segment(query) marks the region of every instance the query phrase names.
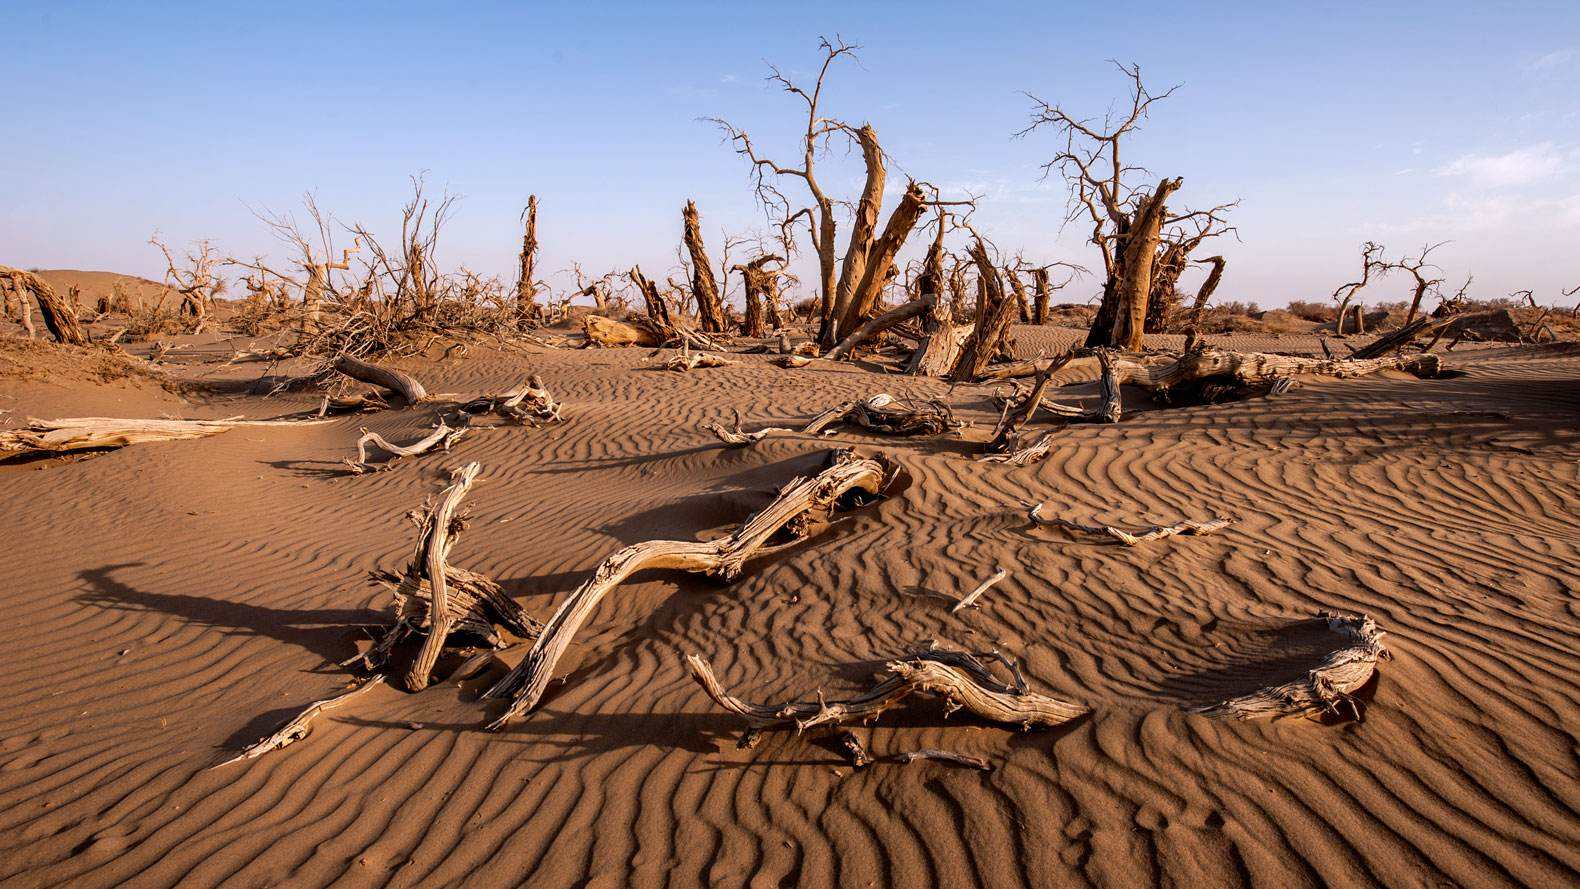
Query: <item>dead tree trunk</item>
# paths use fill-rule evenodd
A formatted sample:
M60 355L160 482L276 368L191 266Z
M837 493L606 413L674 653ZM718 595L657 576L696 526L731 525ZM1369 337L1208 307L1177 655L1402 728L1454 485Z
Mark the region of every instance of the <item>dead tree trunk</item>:
M866 273L881 205L886 173L882 152L874 129L867 123L851 133L862 149L866 175L863 191L856 205L852 227L831 311L823 320L819 335L820 346L830 349L842 335L843 320L849 313L857 289Z
M957 325L951 300L945 297L946 284L942 258L943 225L940 221L937 233L928 253L918 284L919 299L927 304L922 316L923 338L913 353L905 372L911 375L934 377L945 377L953 369L961 348L972 329L971 325Z
M75 314L58 296L46 281L31 272L6 266L0 266L0 279L9 283L16 291L25 308L27 294L31 293L37 303L46 326L50 333L58 342L83 346L87 340Z
M951 382L972 381L985 370L989 362L997 355L1001 339L1013 317L1015 303L1004 291L1003 281L988 255L985 245L979 238L971 247L971 254L978 268L980 286L975 326L949 375Z
M855 289L846 312L839 321L838 337L847 337L866 321L876 308L885 285L894 272L896 256L918 221L925 207L925 197L920 187L913 181L892 212L880 237L873 243L865 260L865 271Z
M1045 267L1032 269L1032 274L1034 286L1034 305L1032 323L1039 325L1044 325L1048 323L1051 290L1049 269Z
M538 245L536 233L537 199L535 195L530 195L525 212L525 226L521 250L519 255L518 272L519 276L516 287L516 322L518 329L529 327L541 320L541 314L535 300L535 261Z
M1173 240L1164 246L1154 259L1150 291L1145 315L1144 332L1149 333L1167 333L1169 318L1179 303L1178 282L1188 262L1188 254L1195 245L1190 239Z
M725 331L725 313L720 297L718 284L707 256L700 228L698 212L694 201L688 200L683 211L684 241L690 257L693 269L691 288L697 306L699 323L703 333L721 333Z
M1086 339L1087 347L1112 347L1127 351L1139 351L1142 347L1148 301L1152 287L1153 265L1166 215L1166 201L1183 184L1180 178L1163 178L1153 192L1137 199L1135 210L1127 218L1115 244L1113 267L1105 286L1103 302Z
M743 277L745 293L745 309L742 331L747 337L764 337L767 333L767 325L779 326L778 314L776 304L777 273L768 271L763 268L771 262L782 261L780 256L768 254L759 257L746 264L733 266Z

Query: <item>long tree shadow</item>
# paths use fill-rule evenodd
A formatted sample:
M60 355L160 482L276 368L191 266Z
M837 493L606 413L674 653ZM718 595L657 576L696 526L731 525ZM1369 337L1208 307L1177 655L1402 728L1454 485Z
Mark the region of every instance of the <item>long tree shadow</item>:
M363 608L283 609L194 595L149 592L138 589L114 578L116 572L146 564L141 562L128 562L84 570L77 575L93 589L75 598L84 605L130 612L155 612L173 615L193 624L221 629L228 635L267 637L301 647L321 657L328 663L336 663L354 654L358 627L387 621L380 613Z

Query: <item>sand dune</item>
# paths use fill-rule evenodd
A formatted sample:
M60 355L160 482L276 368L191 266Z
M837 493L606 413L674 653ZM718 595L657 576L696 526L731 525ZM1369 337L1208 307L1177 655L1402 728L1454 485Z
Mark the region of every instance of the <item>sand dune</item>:
M8 573L0 597L0 881L11 886L331 885L1245 885L1571 884L1580 868L1579 432L1580 354L1561 346L1455 350L1448 363L1468 375L1428 382L1403 375L1303 384L1280 398L1133 413L1119 426L1070 426L1045 462L1021 469L974 462L961 442L886 440L851 432L724 449L701 427L739 407L749 423L802 419L837 401L881 392L943 398L983 436L996 414L986 388L891 376L848 364L783 371L752 355L733 366L678 375L643 367L643 349L502 355L477 348L464 360L412 365L435 392L498 391L534 371L566 405L563 425L477 430L454 450L360 477L343 471L359 427L407 440L428 427L427 413L394 410L301 429L239 428L213 438L140 445L79 460L0 465ZM440 487L448 466L480 461L472 523L451 562L490 575L540 619L610 551L647 538L694 538L737 523L834 445L887 451L911 474L907 489L725 583L661 572L641 575L609 597L577 638L540 710L495 735L480 730L491 710L474 700L505 668L413 695L383 687L322 718L308 739L253 761L210 770L307 704L348 686L343 668L389 601L364 575L403 564L413 539L404 514ZM916 704L857 731L879 762L857 772L830 746L782 732L738 751L739 720L714 706L685 672L684 654L704 654L730 690L759 702L862 689L883 659L929 638L1017 655L1032 686L1094 713L1058 730L1023 733ZM1367 690L1365 721L1224 722L1188 710L1304 673L1331 644L1308 620L1322 610L1372 614L1395 655ZM313 396L177 395L133 380L113 392L125 416L272 416L317 405ZM1024 501L1072 521L1138 524L1231 514L1241 521L1218 534L1129 548L1031 525ZM5 418L86 412L98 383L1 378ZM987 758L993 771L882 760L923 747ZM1011 572L975 609L950 614L954 601L1002 564ZM1023 354L1061 347L1065 332L1019 328ZM1321 354L1284 338L1233 345ZM254 369L181 368L182 374L241 377ZM1074 379L1060 399L1092 395Z

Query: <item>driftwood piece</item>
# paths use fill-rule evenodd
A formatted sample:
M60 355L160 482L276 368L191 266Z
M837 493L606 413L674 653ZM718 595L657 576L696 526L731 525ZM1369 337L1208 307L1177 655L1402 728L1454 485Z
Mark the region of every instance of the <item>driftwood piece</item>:
M784 354L771 359L771 363L779 367L787 369L793 369L807 366L812 363L813 358L807 356L790 354Z
M199 438L223 433L237 426L292 426L315 425L334 420L248 420L238 417L209 420L84 417L49 420L28 419L26 426L15 429L0 430L0 454L11 452L30 453L35 452L64 453L88 449L117 448L139 443Z
M799 429L787 427L769 427L751 432L743 431L738 410L734 414L734 429L727 429L718 423L709 423L704 427L730 447L741 447L753 444L767 437L785 435L818 435L839 423L850 423L872 432L896 436L935 435L960 429L963 424L955 420L952 411L943 402L936 400L896 399L884 392L863 400L846 402L819 413Z
M1313 716L1338 712L1339 705L1348 704L1357 721L1361 718L1361 707L1351 695L1371 678L1380 660L1392 657L1382 642L1384 634L1368 615L1350 616L1328 613L1318 618L1326 623L1327 628L1352 643L1330 653L1303 677L1280 685L1271 686L1197 710L1204 715L1240 719L1286 716Z
M981 455L977 458L979 462L1000 463L1016 466L1026 466L1046 458L1049 453L1056 434L1051 432L1042 435L1030 445L1003 453Z
M882 456L862 458L847 449L831 453L831 465L813 477L791 481L773 502L747 520L727 537L703 542L664 540L649 541L626 547L607 557L581 585L562 602L525 659L484 696L490 699L511 698L510 706L489 727L498 730L511 719L535 708L552 678L556 665L579 628L605 596L634 573L651 569L669 569L700 573L727 581L739 576L746 561L756 556L783 529L794 539L804 539L822 521L843 507L852 491L871 498L883 492L898 470Z
M1127 546L1133 546L1178 535L1205 536L1235 524L1239 519L1231 517L1217 517L1204 521L1184 520L1168 525L1157 525L1131 531L1112 526L1083 524L1063 519L1046 517L1040 513L1046 502L1030 505L1028 516L1034 523L1054 526L1077 532L1110 537Z
M414 377L400 370L366 361L347 355L343 355L334 360L334 369L353 379L388 390L400 396L409 405L415 405L427 399L428 395L423 385Z
M345 460L352 471L359 474L370 471L382 471L393 467L400 458L418 456L436 448L448 452L453 444L468 432L465 427L451 428L442 419L431 433L407 445L396 445L376 433L363 429L357 444L358 455L356 461ZM376 465L368 462L368 445L391 454L391 458Z
M869 722L913 693L923 693L944 699L947 715L962 708L985 720L1025 727L1060 725L1086 714L1089 708L1028 691L1018 676L1015 686L1000 681L976 656L966 652L943 649L922 650L887 662L887 676L869 690L844 700L828 701L820 691L815 701L793 701L780 704L755 704L733 696L723 688L706 660L694 653L685 658L688 669L715 704L746 719L748 730L738 744L743 748L753 746L764 729L793 726L798 733L823 725L838 725L858 720Z
M562 420L562 406L549 391L541 377L534 374L521 384L497 395L484 395L463 404L459 408L462 412L471 415L491 413L509 421L532 424L558 422Z
M685 372L700 368L713 368L734 365L739 362L708 352L692 352L687 344L683 343L679 353L662 362L659 366L664 369L679 372Z
M1434 376L1438 371L1438 358L1434 355L1361 359L1322 359L1251 352L1236 352L1207 347L1191 353L1179 355L1121 356L1113 358L1118 382L1137 385L1156 393L1167 395L1170 391L1187 384L1213 379L1223 379L1241 383L1267 383L1277 378L1307 375L1345 379L1361 377L1390 369L1402 369L1420 376ZM1078 366L1078 361L1071 361L1071 367Z
M1007 568L1000 566L995 573L981 583L969 593L958 601L951 609L951 613L958 613L967 607L974 607L977 600L990 588L1008 577L1009 572Z
M266 753L283 748L307 736L311 730L311 722L322 713L345 704L384 682L383 675L376 675L363 680L355 687L338 695L312 703L299 714L274 733L245 748L239 755L218 764L214 768L261 756Z
M931 748L924 748L919 750L903 752L895 757L898 762L909 763L921 760L930 760L946 762L985 771L990 771L994 768L988 761L979 757Z

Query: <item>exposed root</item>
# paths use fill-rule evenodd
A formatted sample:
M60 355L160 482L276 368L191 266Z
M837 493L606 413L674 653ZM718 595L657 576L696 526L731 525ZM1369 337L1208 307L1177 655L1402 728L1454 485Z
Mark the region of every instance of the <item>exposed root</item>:
M283 748L307 736L311 729L311 723L319 714L342 705L383 683L385 677L377 675L362 680L356 687L333 697L314 702L273 734L258 741L244 749L242 753L211 768L217 768L240 761L255 758L269 752Z
M453 444L467 433L466 427L451 428L442 419L434 430L422 438L407 445L394 445L378 434L364 429L357 443L358 455L356 461L345 460L352 471L359 474L371 471L382 471L392 468L400 458L420 455L436 448L448 452ZM368 461L368 445L391 454L391 458L375 465Z
M1347 705L1358 722L1362 717L1362 709L1352 695L1370 679L1380 659L1389 659L1391 655L1382 642L1384 634L1368 615L1350 616L1328 613L1319 617L1331 630L1354 643L1329 654L1303 677L1281 685L1271 686L1197 710L1204 715L1240 719L1287 716L1315 716L1325 714L1340 714L1340 705Z
M24 427L0 431L0 454L41 452L62 453L90 449L117 448L139 443L200 438L223 433L237 426L291 426L314 425L332 420L247 420L240 417L206 420L127 419L123 418L84 417L49 420L29 419Z
M727 445L738 447L754 444L766 437L785 435L817 435L840 423L849 423L876 433L898 436L934 435L959 430L964 424L955 420L952 412L944 402L936 400L896 399L883 392L861 401L846 402L822 412L798 429L786 427L770 427L750 432L742 431L739 413L735 412L735 429L728 429L717 423L706 424L706 428Z
M494 731L537 705L552 678L558 661L578 630L603 597L637 571L652 569L672 569L704 574L728 581L740 575L746 561L758 555L764 546L783 530L795 541L810 536L817 525L848 504L848 494L857 491L862 498L880 495L897 472L884 457L861 458L848 450L831 452L831 465L815 477L792 480L773 502L747 520L727 537L704 542L658 540L629 545L610 556L561 604L524 660L484 696L491 699L511 698L511 705L488 727Z
M789 702L775 705L749 703L729 694L720 684L707 661L695 654L686 656L687 669L715 703L747 720L749 730L739 743L742 748L753 746L764 729L793 726L798 733L823 725L839 725L858 720L870 722L886 710L913 694L923 693L944 699L946 715L963 708L982 719L1024 727L1061 725L1085 714L1089 708L1029 692L1017 672L1015 685L1000 681L977 656L963 651L934 649L922 650L888 662L885 667L889 675L868 691L844 700L828 701L820 691L816 701Z
M1202 536L1213 533L1236 523L1239 519L1219 517L1204 521L1184 520L1173 524L1153 526L1134 531L1127 531L1113 526L1081 524L1064 519L1044 517L1040 511L1047 503L1036 503L1029 506L1028 516L1035 523L1054 526L1077 532L1110 537L1129 547L1177 535L1187 535Z

